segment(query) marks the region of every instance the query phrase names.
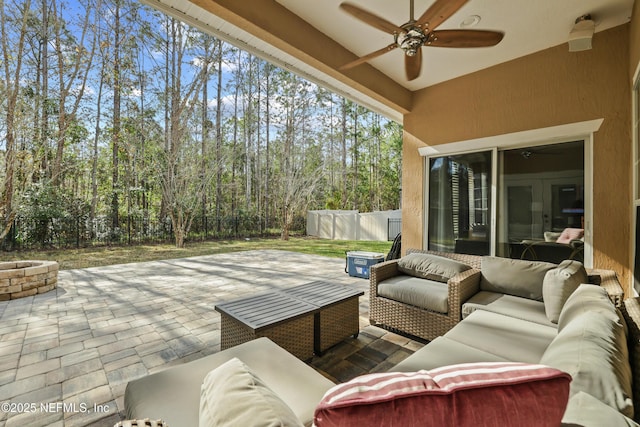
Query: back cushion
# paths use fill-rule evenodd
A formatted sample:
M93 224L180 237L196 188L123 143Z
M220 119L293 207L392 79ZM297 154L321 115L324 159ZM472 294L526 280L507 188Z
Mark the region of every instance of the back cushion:
M477 427L493 427L507 425L514 427L559 426L568 400L570 376L565 373L545 366L505 362L452 365L425 371L375 374L365 375L334 387L327 392L315 411L314 422L315 427L359 426L446 427L472 426Z
M588 276L583 264L578 261L572 260L565 260L560 263L558 267L547 272L543 281L543 297L546 316L552 323L558 323L559 318L562 308L569 297L581 284L588 283Z
M629 362L625 328L620 319L615 320L603 313L595 311L587 311L566 324L549 346L541 358L540 363L566 372L572 376L571 391L572 396L582 391L591 395L629 417L633 417L632 388L632 376Z
M558 321L558 331L560 332L567 325L580 316L585 313L594 311L599 312L613 320L618 320L619 318L617 311L610 299L605 289L597 285L585 284L581 284L568 298L561 310Z
M557 265L551 263L534 261L520 260L497 257L482 257L482 275L479 288L484 291L502 293L531 299L541 301L543 300L542 290L544 277L549 270L557 267Z
M398 260L398 270L408 275L421 278L447 283L446 282L451 278L460 273L472 268L465 264L455 260L435 255L416 253L411 253L403 257Z

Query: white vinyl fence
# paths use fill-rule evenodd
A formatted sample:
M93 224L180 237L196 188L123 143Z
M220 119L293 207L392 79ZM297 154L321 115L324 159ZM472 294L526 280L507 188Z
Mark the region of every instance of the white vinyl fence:
M400 230L401 210L381 211L366 213L361 213L357 211L335 210L316 210L307 212L307 235L334 240L360 240L383 241L392 240Z

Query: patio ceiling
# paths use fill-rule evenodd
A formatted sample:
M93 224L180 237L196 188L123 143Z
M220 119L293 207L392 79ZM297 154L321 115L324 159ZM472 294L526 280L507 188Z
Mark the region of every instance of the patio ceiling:
M469 17L476 15L481 20L474 28L505 32L505 38L496 46L488 48L424 48L422 74L414 81L407 81L404 71L402 51L397 49L348 71L339 71L341 65L390 44L393 40L392 36L365 24L339 9L342 0L304 1L296 0L256 0L248 1L226 0L141 0L167 13L173 15L240 47L359 102L401 123L403 114L412 110L412 92L464 75L565 43L577 17L590 13L595 23L595 33L626 23L630 20L634 0L496 0L470 0L438 29L456 29ZM409 0L349 0L349 2L399 25L409 21ZM415 14L419 17L435 0L415 0Z

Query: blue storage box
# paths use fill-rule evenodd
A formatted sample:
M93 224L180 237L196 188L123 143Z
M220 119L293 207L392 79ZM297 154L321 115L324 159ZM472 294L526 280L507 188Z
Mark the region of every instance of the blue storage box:
M347 257L347 271L350 276L364 278L368 279L370 266L384 261L386 256L382 253L368 252L362 251L350 251L346 253Z

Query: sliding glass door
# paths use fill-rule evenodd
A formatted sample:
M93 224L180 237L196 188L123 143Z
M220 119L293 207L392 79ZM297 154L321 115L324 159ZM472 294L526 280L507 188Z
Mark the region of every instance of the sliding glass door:
M491 206L492 196L491 192L492 180L492 151L481 152L430 158L429 163L428 248L432 250L482 255L488 255L490 251L490 240L492 211Z
M547 252L553 253L554 257L564 259L570 256L582 260L581 247L572 248L560 247L556 248L549 245L537 245L535 251L526 249L540 242L554 243L560 233L567 228L584 231L585 211L585 141L570 142L510 149L494 149L486 151L428 157L427 234L427 246L430 250L481 255L494 255L515 258L545 257Z

